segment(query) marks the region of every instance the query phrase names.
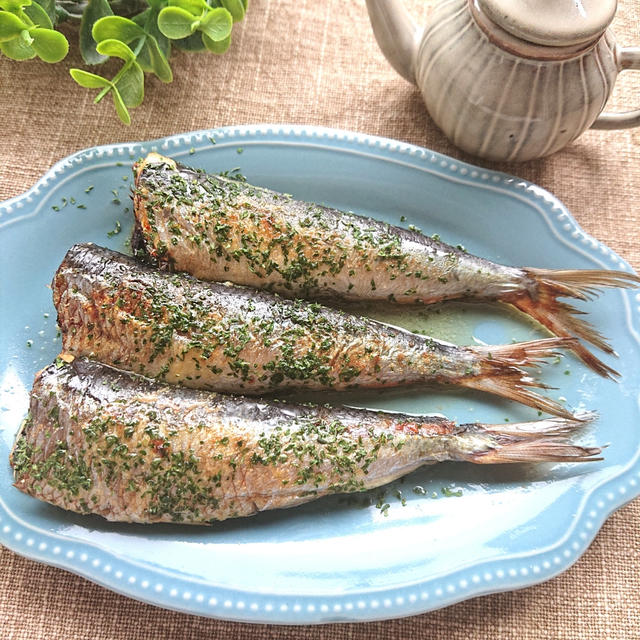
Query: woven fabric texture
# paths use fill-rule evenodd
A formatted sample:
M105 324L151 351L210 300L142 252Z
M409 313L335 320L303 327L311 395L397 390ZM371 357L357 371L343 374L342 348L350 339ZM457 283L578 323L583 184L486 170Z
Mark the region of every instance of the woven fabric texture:
M396 75L379 52L369 25L364 0L253 0L245 21L235 27L233 45L225 56L175 54L172 63L175 79L169 86L148 78L144 104L133 112L132 127L121 126L109 101L94 106L92 93L76 86L67 71L83 64L73 51L62 64L50 65L36 61L17 63L0 57L0 111L4 133L0 151L0 201L24 192L56 161L75 151L98 144L148 139L191 130L246 123L292 123L336 127L410 142L528 179L552 192L565 203L583 227L640 269L640 240L637 235L640 199L640 129L621 131L589 131L553 157L518 165L484 163L455 149L428 118L417 89ZM551 581L525 590L482 597L421 616L377 623L312 627L269 627L210 620L163 610L116 595L69 573L23 559L0 547L0 618L2 638L14 640L189 638L251 638L258 640L295 638L400 640L406 638L482 639L487 638L640 639L640 501L635 501L611 516L587 552L571 569ZM621 45L640 44L640 0L621 0L613 27ZM608 108L615 111L640 106L640 73L626 72L620 76ZM426 23L433 1L406 1L419 23ZM78 34L68 27L70 41Z

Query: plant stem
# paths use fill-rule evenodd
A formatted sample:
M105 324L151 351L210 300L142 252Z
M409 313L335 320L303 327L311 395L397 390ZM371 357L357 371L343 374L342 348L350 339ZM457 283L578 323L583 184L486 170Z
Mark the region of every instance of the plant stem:
M122 76L135 60L139 54L143 47L147 37L146 33L140 39L134 51L134 59L126 62L113 79L108 87L106 87L98 94L94 100L94 103L97 104L113 89Z

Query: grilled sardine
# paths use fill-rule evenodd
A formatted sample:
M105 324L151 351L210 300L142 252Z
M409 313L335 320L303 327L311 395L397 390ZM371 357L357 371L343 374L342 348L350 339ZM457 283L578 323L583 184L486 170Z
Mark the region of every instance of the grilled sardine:
M564 436L582 422L558 418L514 425L467 424L458 426L446 419L357 409L291 405L208 393L159 383L91 361L77 359L70 364L54 364L37 374L31 394L30 411L17 436L11 457L17 489L59 507L81 513L94 513L114 521L147 523L172 522L199 524L300 504L328 494L363 491L389 482L425 464L447 460L481 463L594 460L601 450L567 444Z
M184 274L158 271L124 255L90 244L72 246L54 277L52 286L64 350L78 356L85 356L140 374L191 387L228 392L255 394L286 388L341 389L356 387L382 387L431 382L454 384L494 393L557 415L569 416L567 410L557 402L533 392L529 387L542 386L520 368L530 366L555 353L554 349L571 345L571 340L554 338L501 346L458 347L391 326L304 301L283 299L274 294L226 284L203 282Z
M614 352L597 330L578 316L578 311L558 298L589 299L599 287L631 287L640 283L637 274L602 270L556 270L508 267L477 257L428 236L368 218L301 201L279 193L222 176L207 174L181 166L170 159L153 153L137 165L134 198L137 240L149 255L177 271L188 272L201 279L223 281L269 289L291 297L315 298L324 296L371 300L391 300L398 303L432 302L455 299L499 301L512 305L538 321L557 336L578 336L608 353ZM572 349L587 365L602 375L616 375L615 371L592 354L584 345L576 341Z

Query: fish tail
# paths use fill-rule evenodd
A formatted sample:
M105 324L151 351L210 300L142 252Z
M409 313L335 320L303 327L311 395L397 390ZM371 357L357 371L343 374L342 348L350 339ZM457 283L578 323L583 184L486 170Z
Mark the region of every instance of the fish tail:
M550 338L506 345L484 346L470 348L478 359L481 373L463 378L460 382L467 387L495 394L540 410L553 415L569 418L574 417L566 408L556 401L537 393L532 389L549 389L550 387L532 377L524 368L539 368L540 364L550 357L555 357L559 355L558 349L573 349L578 340L570 338Z
M531 290L508 296L504 300L535 319L557 336L576 336L610 354L615 354L604 336L600 333L587 321L578 317L584 313L567 303L558 301L561 296L585 301L597 296L599 288L628 287L636 287L640 282L640 277L632 273L607 270L551 270L527 268L525 273L535 281L535 287ZM581 343L577 342L572 348L575 354L589 367L604 377L614 378L619 375L615 370L603 362Z
M601 461L603 457L598 457L604 447L585 447L570 443L567 438L574 430L594 420L598 416L590 411L574 414L572 418L562 418L558 417L532 422L494 425L488 424L479 424L467 425L470 431L491 436L491 445L486 450L469 454L464 458L468 461L481 464L531 462L570 462Z

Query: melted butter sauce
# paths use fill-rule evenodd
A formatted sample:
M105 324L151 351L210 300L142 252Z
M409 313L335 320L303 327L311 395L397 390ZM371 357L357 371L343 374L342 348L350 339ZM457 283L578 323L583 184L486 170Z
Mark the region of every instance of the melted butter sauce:
M458 345L467 345L488 343L501 344L547 337L547 332L534 321L508 305L462 302L453 301L428 305L413 305L401 306L383 301L362 303L349 303L340 306L347 312L372 318L378 321L397 326L418 334L425 335Z

